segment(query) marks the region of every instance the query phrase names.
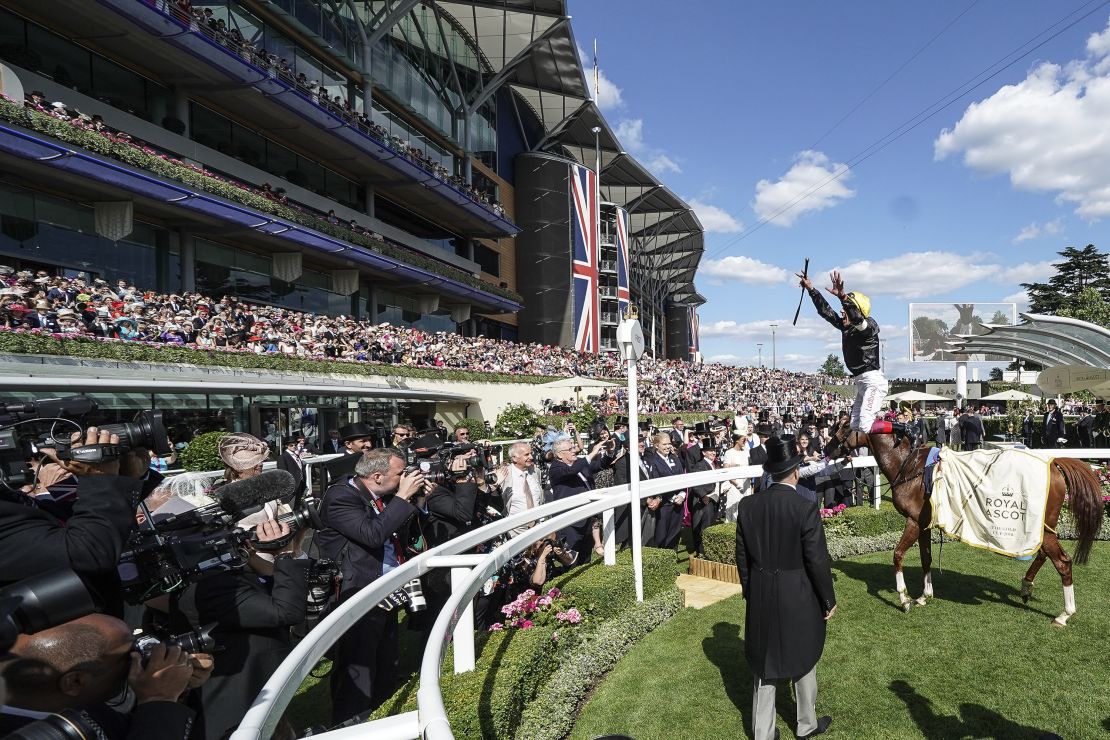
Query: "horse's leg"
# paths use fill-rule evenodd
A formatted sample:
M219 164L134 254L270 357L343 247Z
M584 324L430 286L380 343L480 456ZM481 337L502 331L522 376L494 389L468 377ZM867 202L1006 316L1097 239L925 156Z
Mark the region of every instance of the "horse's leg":
M1066 627L1068 619L1076 612L1076 604L1073 585L1071 560L1060 545L1055 534L1045 534L1043 546L1060 575L1062 580L1064 595L1064 611L1051 622L1052 626L1060 628Z
M1030 566L1022 581L1021 588L1021 596L1023 603L1027 603L1031 596L1035 577L1049 555L1042 544L1042 547L1033 561Z
M903 571L903 561L905 553L917 538L920 530L919 525L912 518L907 518L907 522L902 536L894 551L894 562L896 573L896 587L901 605L904 611L909 612L912 603L907 591Z
M924 584L923 593L915 602L918 606L922 606L926 605L928 599L934 598L933 586L931 576L931 536L932 530L920 527L920 534L918 540L923 571Z

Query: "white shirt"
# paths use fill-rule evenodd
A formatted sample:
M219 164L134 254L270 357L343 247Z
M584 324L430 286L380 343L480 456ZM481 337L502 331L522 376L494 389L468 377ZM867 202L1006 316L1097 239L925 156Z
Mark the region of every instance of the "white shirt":
M503 488L503 494L505 494L505 515L509 516L524 511L528 508L524 482L527 479L534 507L543 504L543 493L539 479L534 469L528 471L522 470L515 465L509 464L508 473ZM514 534L525 529L530 525L513 530Z

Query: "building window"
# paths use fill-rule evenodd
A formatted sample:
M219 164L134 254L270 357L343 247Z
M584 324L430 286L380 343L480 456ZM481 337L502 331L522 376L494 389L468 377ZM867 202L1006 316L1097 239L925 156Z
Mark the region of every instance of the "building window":
M474 260L480 267L482 271L496 277L500 277L501 273L500 261L501 257L500 253L480 243L474 244Z

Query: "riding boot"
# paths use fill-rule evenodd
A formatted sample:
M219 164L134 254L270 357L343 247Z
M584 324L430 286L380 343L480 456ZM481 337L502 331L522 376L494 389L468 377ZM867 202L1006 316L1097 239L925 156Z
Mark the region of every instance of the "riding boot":
M875 420L870 430L870 433L893 433L902 436L911 434L911 427L901 422L892 422L880 420Z

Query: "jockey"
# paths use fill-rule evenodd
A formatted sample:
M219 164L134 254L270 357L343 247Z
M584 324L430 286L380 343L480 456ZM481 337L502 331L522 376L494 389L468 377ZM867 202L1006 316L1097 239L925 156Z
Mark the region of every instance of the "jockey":
M839 314L834 311L808 278L798 273L800 284L809 294L819 315L842 332L842 347L845 363L858 390L851 412L850 425L852 429L866 433L909 433L909 428L903 423L876 420L888 391L888 383L880 369L879 325L870 315L870 299L860 292L845 293L843 280L836 270L830 273L832 287L826 289L841 301L843 310Z

